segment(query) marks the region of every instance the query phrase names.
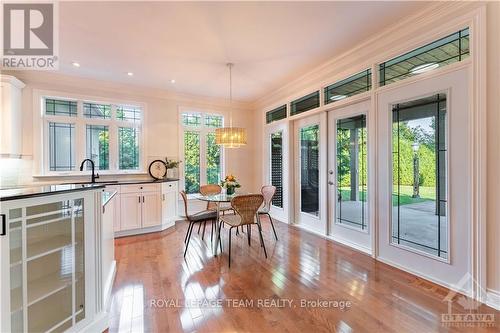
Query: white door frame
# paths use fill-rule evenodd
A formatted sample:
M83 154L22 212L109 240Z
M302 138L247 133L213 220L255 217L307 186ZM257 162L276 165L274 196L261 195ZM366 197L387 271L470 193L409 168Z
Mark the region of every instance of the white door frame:
M329 221L328 226L329 230L328 235L336 241L371 255L373 254L372 237L373 229L373 220L371 204L375 196L374 175L374 163L371 157L373 144L371 141L371 133L374 122L371 121L371 100L367 100L341 107L328 112L328 180L329 184L328 189L328 211ZM367 141L367 194L366 213L367 230L362 230L336 223L337 178L337 143L336 136L337 126L336 124L337 120L360 115L366 115Z
M328 218L327 205L327 128L327 112L322 112L317 114L304 118L295 121L293 126L294 130L294 166L295 182L294 186L295 218L295 222L298 226L319 234L325 236L327 233L327 222ZM300 128L306 127L311 125L319 125L320 138L319 159L319 215L318 217L305 213L301 213L301 205L300 158L300 139L299 132Z
M283 165L282 176L282 199L283 201L282 208L271 205L270 213L272 217L289 224L291 214L289 214L290 210L290 168L288 167L290 158L289 139L289 122L285 121L268 124L265 129L264 151L265 155L264 165L265 169L264 176L264 184L271 184L271 178L270 171L271 165L270 160L271 156L270 145L270 135L277 132L282 132L282 161Z

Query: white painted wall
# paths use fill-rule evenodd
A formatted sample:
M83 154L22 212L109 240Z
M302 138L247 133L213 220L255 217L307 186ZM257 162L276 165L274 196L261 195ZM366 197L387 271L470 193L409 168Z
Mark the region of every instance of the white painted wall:
M33 178L33 164L39 162L33 159L35 148L33 138L33 90L48 90L78 95L99 97L117 100L133 101L146 104L147 112L144 128L146 145L146 160L150 161L155 158L174 157L179 157L179 125L178 110L180 106L207 110L223 114L228 122L230 107L233 108L233 120L234 126L246 127L248 134L248 145L238 149L226 149L226 172L234 174L240 179L242 186L250 191L254 190L253 167L254 138L252 116L249 104L234 102L230 106L227 100L171 93L166 90L151 89L135 86L67 76L45 72L18 71L7 73L18 78L26 84L22 94L22 159L2 159L2 170L0 176L0 183L1 187L30 184L36 182L52 182L82 180L87 180L88 176L77 177ZM142 178L149 178L148 174L138 176ZM121 178L116 176L107 176L114 179ZM102 176L101 180L107 178Z
M447 3L437 3L383 31L378 32L371 38L343 54L337 56L303 75L298 75L280 89L274 91L256 101L255 133L259 142L256 143L257 155L264 155L266 150L264 140L266 131L265 112L289 102L325 85L329 84L370 67L374 59L383 61L408 51L408 44L422 45L454 31L453 25L462 22L466 22L470 13L484 4L471 2ZM486 68L487 76L487 101L486 105L487 119L486 157L487 163L487 197L486 201L487 221L486 229L487 239L486 250L487 258L486 269L488 290L496 295L494 300L500 306L500 209L498 190L500 186L500 41L500 2L490 2L485 5L487 20L486 30L487 40ZM266 168L259 164L255 168L255 180L265 179Z

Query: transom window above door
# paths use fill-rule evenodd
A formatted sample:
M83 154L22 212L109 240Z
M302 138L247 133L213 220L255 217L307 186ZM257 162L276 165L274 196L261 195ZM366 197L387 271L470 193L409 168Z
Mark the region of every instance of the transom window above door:
M181 144L181 155L184 186L186 193L191 194L199 193L200 184L219 184L222 178L223 162L223 149L215 143L215 129L224 126L224 119L222 115L202 112L193 112L187 111L180 114L181 136L180 140Z
M47 175L58 174L79 174L79 164L83 159L88 158L94 161L96 170L111 173L125 173L141 171L144 167L141 158L143 157L142 146L142 126L144 115L144 106L102 102L96 102L90 100L43 96L41 100L41 118L40 127L43 139L40 144L41 148L41 173ZM87 170L91 168L87 163Z

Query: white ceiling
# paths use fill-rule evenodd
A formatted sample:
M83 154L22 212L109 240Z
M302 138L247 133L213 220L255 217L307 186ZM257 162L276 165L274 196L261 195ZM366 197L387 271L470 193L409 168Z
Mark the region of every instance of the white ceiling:
M228 97L228 71L224 63L233 62L233 98L240 100L254 100L330 58L347 50L387 26L425 6L423 2L243 2L237 3L223 2L60 2L60 73L104 80L122 82L205 96ZM70 64L75 60L82 66L77 69ZM133 77L126 76L129 71L134 73Z

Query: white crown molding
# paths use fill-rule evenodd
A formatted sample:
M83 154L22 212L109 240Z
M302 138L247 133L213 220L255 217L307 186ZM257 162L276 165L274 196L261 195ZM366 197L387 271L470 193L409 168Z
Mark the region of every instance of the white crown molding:
M254 108L259 109L265 108L269 110L269 105L285 104L292 94L296 95L307 90L312 90L311 86L320 84L325 85L371 67L374 62L380 62L403 53L411 49L411 44L422 45L432 41L446 33L442 27L449 26L451 21L459 21L467 22L465 15L485 4L477 2L437 2L385 29L346 52L335 57L304 74L296 76L297 78L266 95L259 98L254 102Z
M199 105L208 105L214 107L227 109L231 107L243 110L253 110L253 104L249 102L239 101L233 101L231 102L227 99L205 96L201 96L183 93L173 92L168 90L130 84L126 84L108 81L72 76L54 72L26 71L3 71L9 74L5 76L16 78L20 83L19 79L23 80L27 85L31 85L36 89L46 89L62 91L75 92L75 89L81 89L83 86L96 92L91 94L98 96L104 93L127 94L134 95L133 98L137 97L170 100L175 101L179 103ZM58 87L47 87L47 82Z
M23 89L25 87L25 83L24 83L15 77L16 76L0 74L0 81L3 83L7 83L12 85L19 89Z

